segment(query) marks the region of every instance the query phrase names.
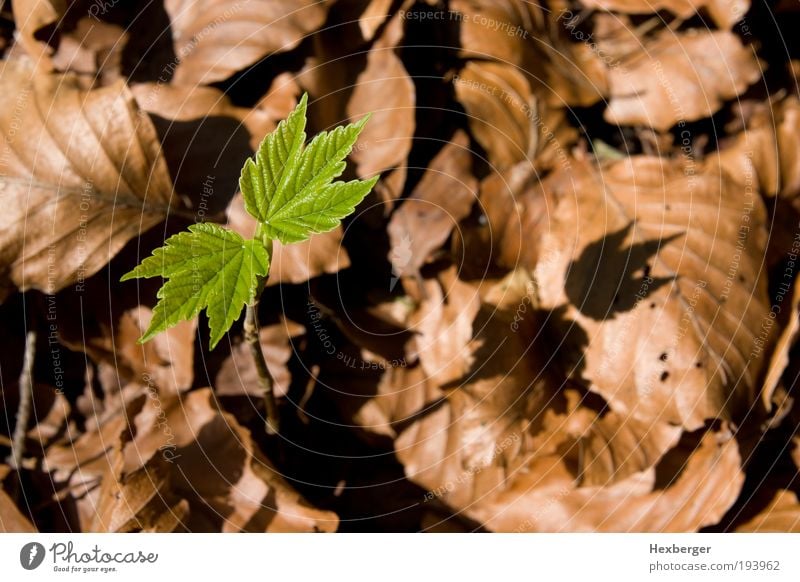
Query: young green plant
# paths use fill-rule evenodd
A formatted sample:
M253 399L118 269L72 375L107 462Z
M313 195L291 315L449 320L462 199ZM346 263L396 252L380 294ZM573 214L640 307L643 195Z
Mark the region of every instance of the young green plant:
M142 343L184 320L193 319L205 308L210 330L210 349L214 348L245 308L244 339L251 351L264 395L268 432L275 433L279 430L279 418L273 391L273 384L259 341L258 304L269 273L274 239L285 245L304 241L314 234L331 230L353 211L376 184L377 176L368 180L336 181L346 167L345 160L367 121L368 115L356 123L320 133L306 146L306 123L307 95L303 95L297 106L260 145L254 157L247 159L241 172L239 183L247 212L255 218L258 225L253 239L245 239L237 233L216 224L198 223L169 238L138 266L122 277L121 281L137 278L161 277L166 280L159 290L150 326L138 341Z

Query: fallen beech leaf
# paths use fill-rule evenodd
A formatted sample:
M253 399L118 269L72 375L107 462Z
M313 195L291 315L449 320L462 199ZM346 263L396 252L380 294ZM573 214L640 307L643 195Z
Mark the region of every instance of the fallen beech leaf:
M709 418L741 419L750 411L756 399L757 382L775 333L761 262L766 246L765 209L756 192L745 193L724 173L687 162L639 157L616 162L600 172L581 162L570 175L555 176L545 185L559 200L548 231L544 233L541 253L549 259L538 263L535 272L542 310L566 309L563 318L553 322L564 336L580 328L586 336L580 343L561 347L561 357L570 361L574 375L607 400L613 410L644 420L679 423L689 430L698 429Z
M187 525L191 531L196 508L199 512L211 510L211 525L219 531L268 531L273 532L308 531L334 531L339 521L335 514L313 508L281 478L279 474L257 450L248 431L230 415L218 409L211 389L201 389L176 398L161 400L150 397L135 421L137 436L125 449L126 466L138 466L160 455L171 461L172 491L189 501L191 519Z
M712 19L720 28L729 29L743 18L750 8L750 0L581 0L581 4L587 8L604 10L630 14L654 14L663 10L667 10L679 18L685 20L693 16L701 9L707 10Z
M754 113L750 115L745 128L724 142L718 151L713 153L710 158L715 159L729 172L731 176L745 186L752 185L756 180L763 195L771 197L777 195L794 202L800 194L800 166L795 162L800 154L800 139L797 131L800 126L800 101L794 96L790 96L773 106L759 104L754 107Z
M22 514L13 501L1 488L0 490L0 533L33 533L37 531L28 519Z
M89 531L107 533L148 532L153 533L174 531L182 526L189 511L188 502L184 499L177 499L170 490L170 472L168 462L162 457L154 457L143 466L132 471L124 471L123 443L119 438L106 459L108 464L99 490L95 515Z
M471 130L480 144L486 149L493 165L503 168L532 156L529 147L533 138L534 145L536 127L533 122L533 117L536 113L536 104L524 75L516 69L507 65L489 62L472 61L468 63L454 80L456 96L466 110Z
M788 490L778 490L769 504L757 515L745 523L736 528L736 532L745 533L767 532L786 533L800 533L800 504L795 493Z
M0 184L6 204L0 237L0 288L7 292L11 284L23 290L34 288L51 293L83 280L98 271L132 238L164 219L170 209L172 186L152 124L137 109L130 93L121 82L88 92L77 89L73 76L34 76L28 66L20 62L4 61L0 73L0 103L3 113L0 117L0 130L4 137L0 157Z
M536 61L536 44L531 33L542 27L543 9L535 4L513 0L454 0L449 7L454 15L447 15L447 20L456 24L459 35L461 56L468 58L482 59L491 59L524 69Z
M480 183L479 206L482 215L476 223L464 224L455 234L454 256L463 257L465 272L476 277L484 277L493 265L511 270L520 267L533 268L539 259L540 247L540 233L548 226L554 203L546 188L542 188L538 175L529 162L523 161L502 172L494 172Z
M43 72L52 71L53 65L50 58L53 53L53 49L48 43L36 37L36 33L45 27L59 22L64 16L67 11L67 5L66 0L13 0L12 4L15 23L19 32L19 41L31 57L36 67Z
M268 56L294 49L307 35L324 24L329 2L317 0L249 0L243 3L232 0L165 0L165 9L170 17L176 57L180 60L172 81L186 85L209 84L220 81Z
M418 310L411 316L409 329L418 334L415 339L416 354L426 374L440 386L463 378L474 364L474 355L466 348L473 335L473 322L480 308L480 297L476 288L457 279L455 267L441 274L438 279L429 279L422 282L421 299Z
M476 198L477 182L471 171L471 158L468 137L460 130L440 151L431 162L422 179L411 194L393 214L387 229L390 239L391 248L389 258L393 267L393 275L397 278L417 273L421 266L426 263L433 253L443 245L459 222L468 215Z
M766 367L766 371L761 391L761 399L766 411L772 410L773 396L790 362L792 348L796 343L800 326L800 277L796 277L791 292L791 298L789 304L784 304L781 308L788 308L788 317L786 326L782 329L776 340L774 348Z
M415 88L402 63L390 46L382 46L379 41L367 56L367 67L355 80L354 90L345 110L350 120L358 119L371 112L371 120L359 137L351 156L357 167L358 176L364 178L369 177L404 163L411 148L411 142L415 127L414 114ZM399 26L399 21L395 15L395 25Z
M85 76L78 79L84 89L89 89L98 85L108 85L120 79L123 52L128 40L129 32L120 26L89 17L79 18L73 29L60 31L58 47L52 58L54 68L63 72L69 71Z
M718 435L710 433L704 437L696 451L691 454L679 475L662 489L653 490L656 469L652 468L606 487L589 487L573 489L557 484L547 487L535 487L538 476L520 471L517 477L489 501L476 507L470 515L494 531L651 532L690 532L718 522L737 497L743 481L738 450L733 438L718 443Z
M719 110L725 100L737 97L762 76L758 61L751 50L743 46L739 38L729 31L705 31L691 30L683 33L665 31L652 40L644 43L641 51L608 70L611 97L603 118L610 123L647 126L664 131L677 124L698 120L709 116ZM604 40L602 44L613 45L613 39Z
M371 114L370 121L361 133L349 156L356 165L356 173L359 178L367 178L379 173L384 174L391 169L404 166L410 151L415 130L416 88L395 49L403 39L404 20L399 12L392 16L365 56L362 49L351 50L336 31L327 31L317 39L317 56L308 60L297 81L313 98L309 107L309 115L322 130L349 120L353 122L367 114ZM340 87L349 87L346 92Z
M368 41L372 40L377 30L385 21L389 17L389 13L393 0L370 0L360 17L358 22L363 38Z

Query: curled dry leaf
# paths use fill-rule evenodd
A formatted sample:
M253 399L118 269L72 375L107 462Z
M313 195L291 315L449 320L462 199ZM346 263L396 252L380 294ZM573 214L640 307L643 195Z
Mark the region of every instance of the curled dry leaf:
M766 214L760 198L754 191L744 192L723 172L686 162L640 157L623 160L599 171L582 163L568 176L554 176L547 185L559 200L548 231L543 237L542 254L549 259L538 264L535 272L543 310L565 309L564 318L553 323L565 339L579 329L585 337L561 353L573 352L573 374L606 399L615 412L654 422L673 422L694 431L708 419L721 418L740 420L746 417L755 403L760 375L775 332L761 263L766 246Z
M460 130L442 148L431 162L420 182L411 194L393 214L387 228L391 246L389 257L395 278L416 274L421 266L446 242L454 228L468 215L476 198L477 182L471 171L471 160L468 137Z
M465 224L456 232L454 255L464 260L466 270L471 276L484 277L493 265L506 269L533 268L539 259L540 244L539 239L531 234L540 232L548 225L554 202L549 195L548 190L539 184L539 177L529 162L523 161L502 172L493 172L481 182L479 198L480 219L475 223Z
M0 131L4 137L0 155L0 186L7 204L0 222L0 288L7 293L12 284L23 290L33 288L52 293L92 275L100 269L132 238L164 219L170 209L172 186L153 126L137 109L132 96L122 82L90 91L79 90L72 76L35 75L23 61L4 61L0 73Z
M369 122L361 133L349 156L355 164L358 177L363 178L386 172L399 166L404 166L411 148L415 129L415 113L416 93L415 86L396 50L397 45L402 42L404 22L399 12L391 17L364 57L361 48L356 52L345 52L341 36L332 30L317 38L317 55L308 61L298 80L299 84L314 98L309 113L321 130L348 121L354 122L367 114L371 115Z
M712 20L719 28L728 29L741 20L750 8L750 0L579 0L584 7L630 14L655 14L663 10L668 11L679 18L685 20L696 14L700 10L705 8Z
M610 101L603 117L610 123L625 125L641 125L664 131L677 124L698 120L710 116L719 110L725 100L737 97L762 76L760 65L752 50L743 46L738 37L729 31L692 30L681 33L666 31L658 34L654 39L643 42L642 50L630 55L608 70ZM616 38L603 39L600 45L612 52Z
M469 62L454 80L456 96L466 110L471 130L477 140L487 151L492 164L503 168L525 159L529 159L529 145L531 141L531 130L536 131L532 119L536 105L525 76L516 69L506 65L489 62Z
M107 533L148 532L154 533L175 531L181 529L189 511L189 503L184 499L177 498L170 489L170 471L168 461L163 457L155 456L142 466L131 471L125 471L124 464L123 447L126 441L119 436L106 459L107 464L97 497L96 508L89 531Z
M798 132L800 125L800 100L794 96L790 96L772 106L757 106L753 108L754 112L749 117L746 128L728 140L710 158L717 159L733 178L746 186L750 183L757 183L762 193L770 197L778 195L788 200L797 206L797 200L800 193L800 166L796 163L800 150L800 139Z
M359 119L365 115L371 114L370 122L361 133L351 155L357 167L358 177L369 177L404 163L410 150L415 127L415 87L402 62L394 51L394 46L379 39L367 55L367 68L356 78L353 93L346 106L347 117L351 120ZM401 27L401 22L396 15L388 27Z
M536 531L677 532L696 531L703 527L718 522L735 500L743 482L738 450L734 439L721 440L712 432L703 437L699 447L691 453L681 472L662 489L656 487L656 468L648 469L606 487L595 486L573 489L556 482L536 488L537 476L520 471L518 479L509 483L505 489L471 514L494 531ZM524 507L528 512L512 512L506 508Z
M451 15L446 19L457 27L460 43L460 53L462 57L482 60L490 59L518 67L525 68L536 60L536 44L533 40L532 32L542 27L543 9L536 4L514 0L454 0L450 5Z
M461 380L474 365L475 356L467 347L473 335L473 322L480 308L480 298L477 288L459 280L454 267L442 273L438 279L426 279L421 282L419 307L411 317L409 329L417 334L415 338L416 353L426 374L439 385L444 385Z
M517 69L504 64L480 61L470 61L454 80L456 96L467 112L470 128L476 139L487 152L491 163L499 169L504 169L518 162L526 161L538 170L550 169L559 161L567 163L567 151L575 139L576 133L565 121L563 110L549 107L534 96L525 75Z
M373 39L377 30L386 20L390 16L389 12L394 0L370 0L364 9L359 18L358 24L364 40L369 41Z
M70 71L80 75L79 80L86 89L99 85L108 85L120 79L123 52L128 40L129 32L120 26L89 17L83 17L69 30L60 31L58 47L52 58L53 66L60 72Z
M53 49L45 40L37 38L37 34L41 29L59 22L64 16L67 10L67 0L13 0L12 4L15 23L19 32L19 41L34 62L35 66L43 72L52 70L53 64L50 58L53 53Z
M292 50L310 33L319 28L325 21L329 2L322 0L251 0L244 2L233 0L165 0L165 9L170 17L175 53L179 62L173 78L174 83L189 85L209 84L226 79L238 71L256 63L267 56Z

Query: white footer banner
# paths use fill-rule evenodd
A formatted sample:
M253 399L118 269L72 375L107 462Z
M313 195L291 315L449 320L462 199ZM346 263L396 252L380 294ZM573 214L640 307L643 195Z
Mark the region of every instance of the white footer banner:
M110 580L119 581L164 580L168 576L194 575L223 582L256 577L261 580L323 580L327 582L398 582L438 580L487 582L511 575L522 580L574 580L584 576L590 579L622 581L721 580L762 581L800 581L800 535L785 534L329 534L1 534L0 539L0 570L3 580Z

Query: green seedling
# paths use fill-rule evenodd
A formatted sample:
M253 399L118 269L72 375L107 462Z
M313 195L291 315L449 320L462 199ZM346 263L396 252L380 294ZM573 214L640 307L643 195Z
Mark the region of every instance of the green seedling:
M198 223L169 238L138 266L122 277L121 281L137 278L161 277L166 280L159 290L150 326L139 340L140 344L182 321L194 319L205 308L208 317L210 332L210 349L214 348L246 308L244 336L250 346L265 393L268 430L277 432L278 418L272 391L272 384L258 339L257 305L269 274L274 239L288 245L306 240L313 234L331 230L353 211L376 184L377 176L368 180L336 181L346 168L345 160L367 121L368 115L356 123L320 133L306 146L307 95L303 95L297 106L260 145L254 157L247 159L241 172L239 183L247 212L255 218L258 225L253 239L247 239L224 227L209 223Z

